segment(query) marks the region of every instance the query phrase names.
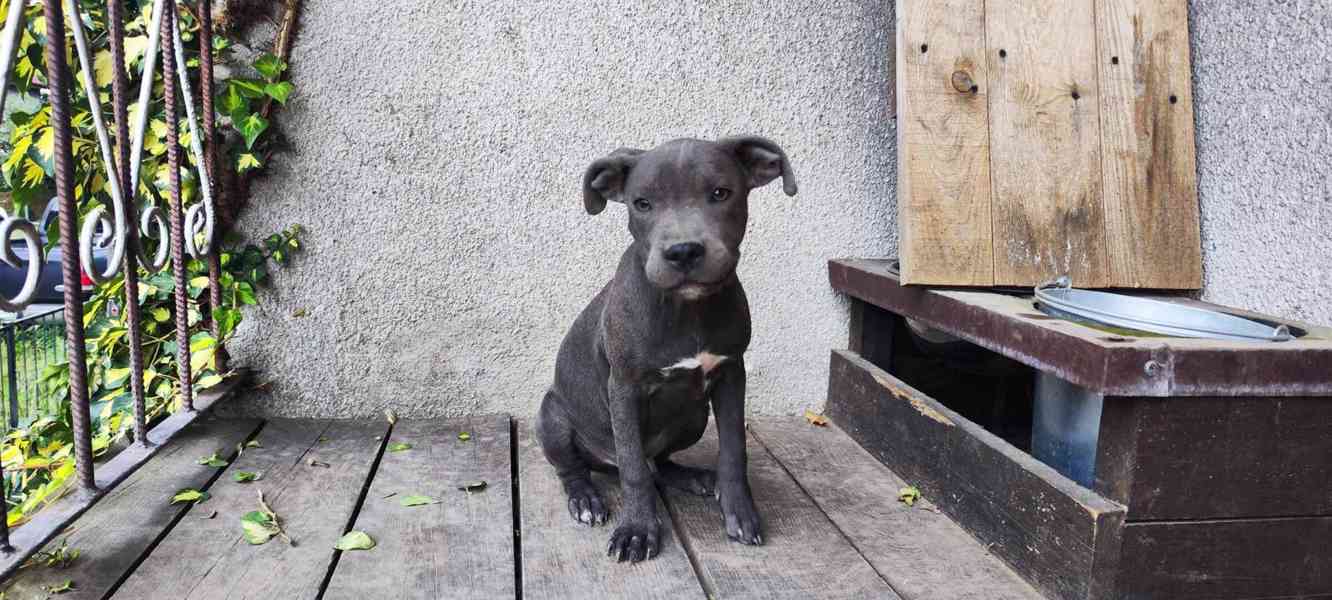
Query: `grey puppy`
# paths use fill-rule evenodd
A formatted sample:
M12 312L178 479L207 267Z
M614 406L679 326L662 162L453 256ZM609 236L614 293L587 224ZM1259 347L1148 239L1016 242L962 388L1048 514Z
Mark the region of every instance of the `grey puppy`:
M619 525L611 535L608 556L635 562L657 555L659 544L656 483L719 499L727 536L744 544L762 544L759 519L747 481L744 403L746 373L743 356L751 337L750 313L745 293L735 273L746 228L749 191L781 177L786 195L796 195L796 180L782 148L762 137L734 137L712 142L690 139L673 140L650 150L620 149L590 164L583 177L583 198L588 214L601 213L609 200L627 205L633 243L624 251L614 277L578 316L559 349L554 383L544 397L535 428L547 460L555 466L568 498L569 511L578 522L595 526L607 522L608 508L590 478L590 470L618 470L623 499ZM720 442L716 472L673 464L669 456L698 442L707 427L710 403Z

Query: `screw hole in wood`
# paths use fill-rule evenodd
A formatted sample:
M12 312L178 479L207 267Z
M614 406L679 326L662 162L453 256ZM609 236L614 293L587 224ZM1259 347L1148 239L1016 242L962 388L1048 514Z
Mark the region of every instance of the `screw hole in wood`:
M921 44L920 49L921 53L925 53L928 52L928 44Z
M1113 56L1110 62L1114 65L1118 65L1120 62L1120 60L1118 56Z
M1001 59L1006 58L1008 52L1004 49L1000 49L999 52L999 56Z
M1177 104L1178 102L1178 97L1175 95L1170 95L1169 100L1170 104Z

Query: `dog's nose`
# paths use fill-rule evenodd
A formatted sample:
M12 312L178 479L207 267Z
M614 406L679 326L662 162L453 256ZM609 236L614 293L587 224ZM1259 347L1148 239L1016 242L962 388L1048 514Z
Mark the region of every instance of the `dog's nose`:
M688 271L695 267L705 254L705 248L702 244L694 242L687 242L672 245L665 249L662 256L677 269L684 271Z

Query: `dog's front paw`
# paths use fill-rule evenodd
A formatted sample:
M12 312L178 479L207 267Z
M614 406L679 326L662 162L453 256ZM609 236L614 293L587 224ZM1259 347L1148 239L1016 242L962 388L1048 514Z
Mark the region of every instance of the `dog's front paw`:
M760 520L747 483L740 483L718 486L717 494L721 507L726 533L732 539L746 545L761 545L763 541L760 529Z
M655 557L659 549L658 526L655 522L639 523L628 521L619 525L612 534L608 547L607 556L614 558L619 562L623 562L627 559L635 563Z
M607 508L594 484L584 476L579 478L572 478L564 482L565 491L568 497L568 507L570 514L576 522L593 526L605 523L609 515Z

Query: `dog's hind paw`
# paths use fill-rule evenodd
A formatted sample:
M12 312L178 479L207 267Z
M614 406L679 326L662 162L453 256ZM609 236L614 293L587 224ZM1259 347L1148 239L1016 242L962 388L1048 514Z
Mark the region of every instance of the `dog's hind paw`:
M597 489L588 478L578 478L565 481L564 485L568 500L568 506L570 514L575 521L592 526L600 525L606 523L609 517L609 512Z
M656 480L661 484L667 487L702 496L715 496L716 484L717 480L715 470L683 466L670 461L662 461L657 464Z

